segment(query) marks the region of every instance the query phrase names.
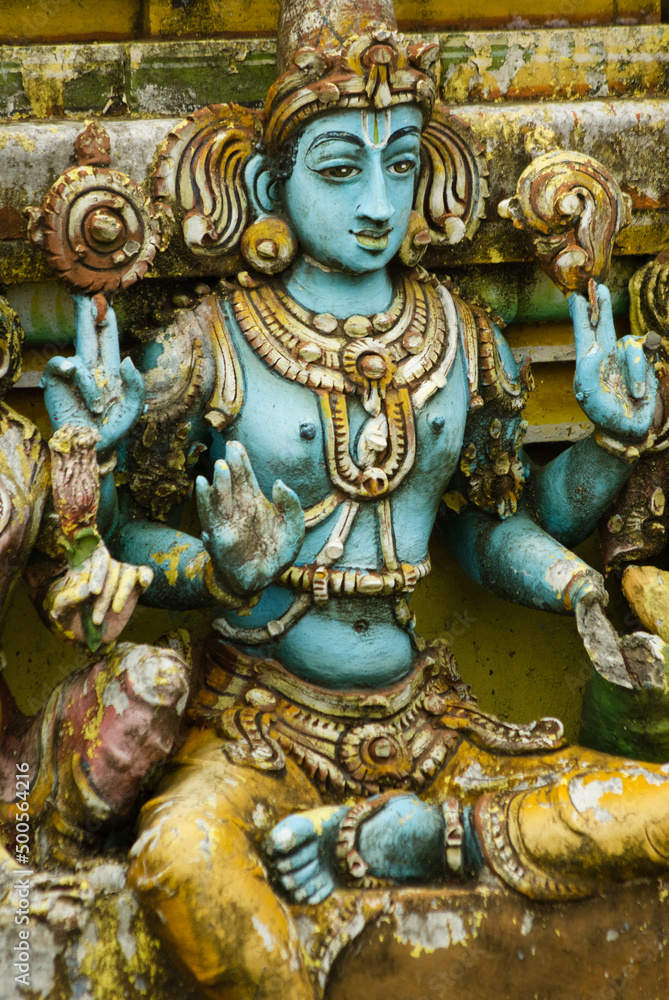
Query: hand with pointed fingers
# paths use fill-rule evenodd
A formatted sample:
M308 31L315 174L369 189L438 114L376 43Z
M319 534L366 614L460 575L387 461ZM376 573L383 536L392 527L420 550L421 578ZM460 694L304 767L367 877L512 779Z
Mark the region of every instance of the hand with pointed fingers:
M120 563L113 559L104 544L100 543L88 558L77 567L73 567L51 584L43 600L42 606L47 615L50 628L58 635L77 642L86 642L86 631L82 616L83 609L88 608L93 625L102 627L102 641L108 644L120 635L136 606L138 599L150 584L153 578L153 572L148 566Z
M276 825L265 840L263 849L274 880L293 902L314 904L323 901L335 888L338 883L338 868L335 849L341 821L348 811L347 807L325 807L291 815Z
M569 308L574 327L576 358L576 370L574 382L575 395L582 409L592 422L613 437L640 441L645 437L651 426L656 408L657 382L652 362L645 357L642 339L627 335L618 342L613 318L609 290L603 285L597 285L596 291L599 308L599 316L595 328L591 323L590 304L584 296L574 292L568 297Z
M146 393L143 378L128 357L121 362L117 322L114 312L102 295L90 296L75 293L76 352L73 358L54 357L47 363L40 385L45 391L45 404L55 431L67 423L81 424L95 428L102 436L96 447L97 451L104 452L116 446L143 412Z
M202 530L202 540L211 558L215 577L221 587L236 594L249 595L262 590L296 559L303 543L305 532L304 514L296 494L279 480L274 483L271 503L261 491L245 449L239 442L229 441L226 448L226 461L216 461L212 486L202 477L198 477L196 484L197 504Z

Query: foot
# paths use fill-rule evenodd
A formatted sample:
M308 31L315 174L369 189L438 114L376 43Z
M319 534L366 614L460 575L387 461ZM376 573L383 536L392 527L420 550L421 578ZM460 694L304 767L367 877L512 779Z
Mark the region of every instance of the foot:
M348 811L347 807L324 807L289 816L274 827L266 839L263 848L274 878L292 902L314 904L322 901L331 893L340 881L335 850L341 821Z
M440 807L427 804L411 794L395 796L362 823L357 834L356 843L372 877L400 883L412 882L419 883L443 878L446 872L443 813ZM337 885L347 885L348 881L335 852L342 820L349 810L345 807L325 807L289 816L274 827L264 844L264 850L275 879L293 902L318 903L327 897Z

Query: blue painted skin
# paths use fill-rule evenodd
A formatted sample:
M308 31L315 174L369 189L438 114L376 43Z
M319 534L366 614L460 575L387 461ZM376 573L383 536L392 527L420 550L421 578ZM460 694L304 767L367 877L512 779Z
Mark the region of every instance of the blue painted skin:
M331 518L305 534L301 510L331 492L323 464L323 436L315 394L274 374L252 353L228 309L225 317L245 374L245 404L233 427L223 434L211 433L209 455L216 464L212 486L198 482L198 507L204 531L200 540L141 518L125 497L116 498L111 476L105 485L101 519L106 519L108 545L117 559L153 566L155 577L146 597L149 603L168 608L211 607L215 604L199 579L186 579L185 565L206 547L219 578L239 594L265 589L245 626L261 625L281 615L293 595L272 585L278 566L311 561L332 528ZM393 109L389 136L384 135L385 120L363 112L341 109L310 122L301 137L291 179L277 184L260 156L248 163L245 178L256 211L285 213L298 233L302 251L284 278L288 292L307 308L341 317L385 311L394 293L388 267L404 237L413 201L419 163L420 113L414 106ZM560 544L574 544L586 536L629 474L630 466L586 440L531 476L530 502L503 522L470 507L446 527L447 539L456 558L482 585L516 602L564 613L564 580L555 582L549 569L568 559L574 576L586 573L573 598L576 602L592 589L588 567ZM386 686L409 673L413 657L409 636L395 621L392 599L337 598L313 609L287 634L257 652L280 658L286 668L308 681L334 689ZM585 413L610 435L632 441L644 437L654 412L656 383L639 343L629 338L616 344L608 291L599 286L601 318L596 331L591 328L586 300L575 294L569 299L576 344L576 390ZM399 560L413 563L424 557L442 493L458 484L457 464L464 433L468 396L464 353L460 350L446 384L417 416L417 458L411 474L392 495ZM106 407L105 448L121 439L141 411L142 396L131 370L106 345L113 321L99 335L82 298L77 305L77 360L52 359L44 376L46 402L55 427L68 418L102 427ZM410 794L395 798L363 825L360 847L372 874L397 880L424 881L445 876L442 811ZM274 828L265 842L269 867L291 899L318 902L338 884L333 845L345 806L288 816ZM382 564L373 509L364 504L346 545L346 564L379 568ZM241 502L262 508L277 545L268 557L256 541L259 521L246 518L247 535L235 523ZM176 586L167 581L164 566L150 555L183 544ZM109 395L88 376L92 358L102 371L108 360L121 391ZM353 436L366 416L355 399L349 404ZM192 440L208 440L202 413L192 420ZM511 353L499 333L503 361L511 376L517 374ZM151 346L143 359L145 371L156 361Z

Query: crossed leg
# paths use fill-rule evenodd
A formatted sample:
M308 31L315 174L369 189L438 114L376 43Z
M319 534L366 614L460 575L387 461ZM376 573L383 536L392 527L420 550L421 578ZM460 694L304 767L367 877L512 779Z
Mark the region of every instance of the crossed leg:
M279 775L231 763L223 751L222 741L212 730L196 730L177 756L173 772L164 779L157 796L143 809L139 837L132 850L129 880L158 919L157 927L181 966L190 972L205 995L215 1000L313 1000L315 995L306 970L292 917L269 883L267 872L260 859L259 846L277 822L291 813L316 809L322 804L318 792L293 761L287 760L286 771Z

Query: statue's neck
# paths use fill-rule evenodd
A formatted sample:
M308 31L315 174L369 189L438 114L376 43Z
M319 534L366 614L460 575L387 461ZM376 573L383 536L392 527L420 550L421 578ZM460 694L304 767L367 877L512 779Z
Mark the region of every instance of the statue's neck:
M352 315L364 315L369 316L388 309L393 297L393 286L386 268L358 275L325 269L301 255L285 278L285 285L289 294L305 308L317 313L329 313L340 319L347 318Z

